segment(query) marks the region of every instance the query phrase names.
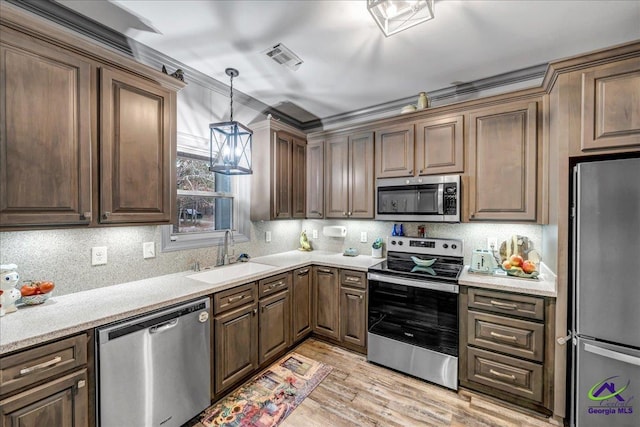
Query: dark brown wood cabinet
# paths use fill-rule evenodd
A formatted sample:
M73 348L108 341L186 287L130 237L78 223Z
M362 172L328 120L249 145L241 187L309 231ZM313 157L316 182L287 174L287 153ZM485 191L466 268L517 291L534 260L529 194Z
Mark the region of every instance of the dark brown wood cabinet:
M374 148L372 131L360 133L342 136L337 136L325 141L325 218L374 218Z
M296 218L301 219L306 217L306 155L307 145L305 140L300 138L292 137L292 155L291 202L292 218Z
M266 297L259 302L259 363L261 364L286 351L289 346L291 341L290 304L290 291L286 288L285 290L270 296Z
M171 91L125 73L103 67L100 71L101 77L100 98L101 102L100 165L100 223L168 223L171 218L171 211L175 184L175 147L172 143L171 132Z
M305 267L293 271L293 279L291 292L292 296L291 310L292 342L296 342L301 340L310 334L312 330L312 311L313 307L312 302L312 278L311 267Z
M81 57L61 51L54 46L3 28L0 44L0 123L0 222L0 226L85 225L90 223L92 215L91 166L91 63Z
M314 333L338 340L340 339L340 284L337 268L313 266L313 329Z
M309 141L307 145L306 161L306 218L320 219L324 218L324 141Z
M87 355L87 335L82 334L0 357L0 426L59 426L80 427L89 426L89 397Z
M343 344L351 348L361 352L366 353L367 338L367 280L365 272L346 270L340 270L340 339Z
M554 356L553 333L555 306L552 299L548 298L475 288L462 287L460 295L460 350L459 377L461 386L488 394L525 407L549 414L553 405L553 370Z

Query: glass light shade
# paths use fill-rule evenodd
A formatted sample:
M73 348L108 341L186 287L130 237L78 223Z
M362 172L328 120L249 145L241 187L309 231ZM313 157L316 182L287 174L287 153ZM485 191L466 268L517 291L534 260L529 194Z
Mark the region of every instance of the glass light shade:
M227 122L215 123L210 124L210 162L209 171L220 173L227 175L247 175L252 174L252 160L251 156L252 148L252 131L237 121L231 121Z
M433 19L434 15L434 0L367 0L367 8L380 28L387 37L407 29L423 22Z

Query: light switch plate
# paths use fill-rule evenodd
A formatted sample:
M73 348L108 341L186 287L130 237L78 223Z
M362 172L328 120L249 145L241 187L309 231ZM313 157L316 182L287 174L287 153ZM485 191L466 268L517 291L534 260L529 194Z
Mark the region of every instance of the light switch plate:
M312 232L312 237L313 239L317 239L318 237L318 231L317 229L313 229Z
M496 250L500 249L497 247L497 238L493 237L489 237L488 239L487 237L487 249L490 250Z
M366 231L362 231L360 237L360 242L362 243L366 243L367 241L367 233Z
M106 245L101 247L92 247L91 252L92 257L91 260L92 266L102 265L106 265L107 263L107 249Z
M145 259L150 258L154 258L155 256L155 243L153 242L144 242L143 245L143 258Z
M272 242L271 241L271 231L266 231L265 234L265 241L268 243Z

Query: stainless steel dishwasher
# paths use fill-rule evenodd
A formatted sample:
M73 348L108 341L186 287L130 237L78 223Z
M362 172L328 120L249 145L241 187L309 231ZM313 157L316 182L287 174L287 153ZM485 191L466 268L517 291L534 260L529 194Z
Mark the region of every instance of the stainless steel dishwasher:
M136 318L96 329L97 381L97 417L100 427L155 426L180 426L210 405L211 391L210 303L208 298L183 304Z

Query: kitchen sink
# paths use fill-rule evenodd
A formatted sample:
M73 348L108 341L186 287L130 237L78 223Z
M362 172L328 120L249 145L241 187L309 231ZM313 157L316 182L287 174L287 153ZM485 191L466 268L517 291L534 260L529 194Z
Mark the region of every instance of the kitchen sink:
M226 282L233 280L243 279L242 278L276 269L276 267L252 262L244 262L230 265L217 267L188 276L186 277L210 284L214 284Z

